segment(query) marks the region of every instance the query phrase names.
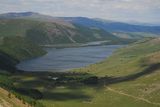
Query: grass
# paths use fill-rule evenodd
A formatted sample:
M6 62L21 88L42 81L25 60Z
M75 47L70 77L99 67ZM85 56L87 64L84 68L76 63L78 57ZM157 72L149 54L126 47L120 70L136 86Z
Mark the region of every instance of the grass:
M35 100L47 107L69 107L73 106L78 107L134 107L160 107L160 92L159 94L160 88L160 70L159 66L160 60L160 41L157 37L156 39L147 39L133 44L125 47L117 51L109 58L97 64L94 64L84 68L76 69L71 72L65 73L22 73L15 74L8 78L12 79L13 84L16 88L35 89L41 92L44 98L40 99ZM100 78L106 76L113 77L113 80L117 78L121 80L107 84L99 85L100 84L94 85L88 85L78 82L91 76L97 76ZM55 81L50 77L58 77L60 81ZM129 79L125 79L126 77L129 78L133 77L134 75L136 78ZM149 73L142 73L147 72Z
M27 38L21 37L16 36L14 37L4 37L3 42L2 46L1 44L0 47L0 51L4 52L5 53L11 57L20 61L34 57L37 57L42 55L45 54L45 50L44 52L40 47L33 43L27 40L25 39Z
M125 46L124 48L117 50L117 52L113 53L115 54L105 60L99 63L88 66L87 67L73 70L73 71L80 72L87 72L95 75L102 76L106 75L109 76L122 76L133 73L139 72L145 69L147 66L145 61L147 56L156 52L160 51L159 42L155 43L157 42L154 43L155 40L148 41L150 40L146 39L144 42L144 40L140 42L132 44L133 45Z
M3 38L4 37L13 37L17 36L24 37L28 38L29 40L35 43L40 45L53 44L64 44L79 43L83 43L95 41L104 40L108 40L112 41L116 40L117 41L121 39L113 35L112 34L100 29L93 29L77 25L74 25L74 27L70 27L59 24L52 23L43 21L39 21L22 19L1 19L0 22L0 42Z
M160 105L160 92L159 94L160 88L160 69L157 69L156 71L150 74L146 75L144 75L134 80L119 83L115 84L107 85L106 88L101 88L103 89L98 90L95 88L91 87L83 88L84 93L85 93L90 96L90 100L75 101L77 100L62 101L42 100L42 103L49 107L52 107L53 105L57 107L69 107L75 105L73 106L80 107L86 107L90 106L97 107L107 107L105 106L112 107L118 107L116 106L123 107L159 107ZM160 43L158 39L154 39L150 40L147 39L136 43L121 49L114 53L115 54L108 59L101 62L100 63L91 65L85 68L81 68L72 71L79 72L85 72L102 77L106 75L108 76L121 77L140 72L146 69L149 65L159 63L160 54L159 56L160 46L159 48ZM117 91L126 94L126 95L121 94L117 93ZM116 91L111 91L107 89L110 88ZM65 89L60 89L63 90ZM143 99L145 100L140 100Z

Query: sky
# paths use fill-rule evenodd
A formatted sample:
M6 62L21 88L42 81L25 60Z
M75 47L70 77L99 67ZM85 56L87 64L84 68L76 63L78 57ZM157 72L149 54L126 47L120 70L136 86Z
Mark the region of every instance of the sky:
M78 16L96 18L101 18L109 20L113 20L127 22L138 22L160 24L160 0L0 0L0 13L13 12L22 12L29 11L42 13L48 15L56 16L60 16L71 17L71 16L76 17Z

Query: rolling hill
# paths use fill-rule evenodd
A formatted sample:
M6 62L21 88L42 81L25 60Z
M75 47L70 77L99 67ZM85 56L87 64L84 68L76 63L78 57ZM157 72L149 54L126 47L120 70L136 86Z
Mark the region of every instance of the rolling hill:
M151 39L145 39L130 45L122 48L115 52L110 58L96 64L91 65L87 67L73 70L67 73L49 73L45 72L35 73L21 73L15 74L11 76L6 79L7 81L11 81L15 87L25 89L35 89L40 91L43 96L42 98L36 101L47 107L51 107L55 106L62 107L71 107L69 106L84 107L107 107L105 106L114 107L160 107L160 96L159 92L160 88L159 86L160 78L159 79L160 71L160 66L159 62L160 58L160 48L159 46L160 42L160 38L153 38ZM99 84L95 83L91 85L85 85L78 82L84 79L89 77L93 76L98 78L100 83ZM56 81L50 77L56 77L61 78ZM31 98L29 95L24 93L25 96Z
M112 42L112 41L120 39L112 34L101 29L95 28L90 28L77 25L74 25L74 28L51 22L46 22L29 20L19 19L1 19L0 22L0 37L2 38L8 36L6 37L13 36L18 36L25 37L32 41L33 42L41 45L46 44L57 44L76 43L84 43L94 41L107 40Z
M26 13L12 13L0 15L0 68L5 70L0 70L0 86L7 90L0 88L0 106L8 107L10 106L21 107L30 106L23 103L34 105L37 107L69 107L73 106L78 107L120 107L160 107L160 77L160 38L147 38L124 47L116 51L112 56L105 60L96 64L90 65L84 68L75 69L66 73L40 72L32 73L34 72L18 72L10 73L16 71L15 66L19 61L25 60L33 57L37 57L46 53L39 45L54 44L69 44L82 43L105 40L109 41L109 44L115 44L130 40L127 38L132 38L132 32L136 33L136 39L141 39L145 33L149 32L152 33L159 34L159 27L134 25L110 22L104 22L85 18L81 18L75 21L75 18L62 18L63 20L59 22L55 21L57 18L47 16L43 16L37 13L28 12ZM114 35L107 30L120 33ZM10 98L9 92L13 93L15 95ZM106 23L110 23L108 28ZM92 84L87 84L90 80ZM61 20L61 17L57 19Z
M101 104L101 107L105 107L107 105L113 107L121 106L122 107L144 107L142 106L149 107L159 107L160 105L160 92L159 94L160 89L159 85L160 85L160 49L159 44L160 46L160 38L155 38L153 39L148 39L142 40L131 45L125 47L117 51L109 58L99 63L91 65L87 67L76 70L72 70L75 72L85 72L96 75L101 77L105 77L104 76L113 78L110 83L107 83L106 87L102 93L100 94L95 95L93 99L91 104L88 104L88 105L95 105ZM87 107L86 103L85 105L84 103L85 107ZM104 92L106 94L101 94ZM112 100L108 99L111 98ZM109 96L111 97L106 97Z
M15 12L12 12L8 13L0 14L0 19L23 19L32 20L46 22L53 22L58 24L67 26L71 27L75 27L73 26L72 25L72 24L63 20L61 20L57 18L51 16L45 15L39 13L33 12L21 12L17 13Z
M91 27L83 26L77 23L73 24L68 21L63 20L63 19L45 15L37 13L31 12L23 12L21 13L9 13L1 14L0 17L0 29L1 31L0 36L7 36L5 35L12 36L14 35L19 36L25 36L29 38L34 42L40 44L38 43L42 43L39 45L48 44L56 44L75 43L84 43L88 42L95 41L107 40L111 42L114 41L120 42L125 38L122 38L115 36L107 31L108 30L103 30L102 28L96 27ZM8 29L8 33L7 31Z
M109 21L101 19L94 19L83 17L60 17L60 19L62 19L66 21L68 21L72 23L78 24L89 27L95 27L103 29L107 31L114 32L145 32L149 33L160 34L160 26L149 26L145 25L141 24L143 25L130 24L122 22Z
M104 30L103 29L86 27L81 25L75 24L49 16L31 12L25 12L23 13L11 13L1 14L0 17L0 52L2 53L0 57L1 67L5 68L9 68L13 69L16 62L31 58L40 56L45 54L45 52L39 45L43 46L46 45L52 45L63 44L64 46L67 44L81 44L89 42L98 41L107 41L108 44L121 44L135 41L132 39L120 38ZM12 66L8 67L7 67L8 64ZM11 58L13 59L11 60L7 60Z

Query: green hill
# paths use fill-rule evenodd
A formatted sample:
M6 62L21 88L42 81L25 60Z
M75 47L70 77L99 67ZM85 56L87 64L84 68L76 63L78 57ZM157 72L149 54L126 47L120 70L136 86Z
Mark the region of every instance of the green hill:
M160 105L160 84L160 46L160 38L148 38L126 46L123 48L116 51L112 56L101 62L85 67L86 68L75 69L69 72L63 73L41 72L37 73L29 72L22 72L8 73L5 71L0 70L0 86L4 88L15 95L14 100L19 101L21 100L37 107L44 107L42 106L51 107L55 106L58 107L69 107L73 106L78 107L107 107L159 107ZM45 45L85 43L87 42L105 40L110 41L108 44L127 42L131 39L123 39L115 36L103 30L95 28L90 28L78 25L66 26L67 25L52 22L31 20L25 19L0 19L0 68L11 72L16 71L15 66L19 61L25 60L33 57L37 57L46 53L39 45ZM7 92L0 88L0 105L4 106L7 102L8 105L14 104L3 92ZM129 35L130 38L133 35ZM17 102L20 104L23 102Z
M125 47L118 50L109 58L99 63L91 65L87 67L74 70L67 73L51 73L45 72L35 73L29 72L31 73L21 73L15 74L9 77L11 80L14 87L21 89L20 93L24 96L31 98L37 94L32 93L37 90L41 93L43 97L36 100L38 102L43 105L47 107L53 107L53 105L57 107L68 107L72 106L79 107L91 107L89 106L96 107L107 107L105 106L114 107L160 107L160 96L159 92L160 88L159 86L160 82L160 77L159 79L160 73L160 39L158 38L151 38L149 39L145 39ZM87 83L90 79L92 82L98 79L98 85L96 82L89 85L85 84L81 84L87 79ZM58 80L54 80L55 77L58 77Z
M125 48L120 49L116 52L110 57L108 59L96 64L90 66L83 69L83 67L81 70L86 72L87 71L96 75L102 76L106 75L113 76L120 76L125 74L126 75L131 73L135 73L143 70L147 67L152 64L151 62L147 62L147 57L150 57L148 56L158 53L160 50L160 46L159 48L160 43L160 39L158 38L153 39L149 38L134 43L134 44L127 46L123 47ZM157 62L158 64L158 59ZM146 64L149 63L148 65Z
M12 72L16 70L15 65L20 61L28 59L35 57L37 57L45 54L46 52L39 47L39 46L27 40L23 37L16 36L12 36L10 37L3 37L2 41L1 39L0 50L0 67L1 69L5 69L10 71Z
M159 107L160 105L160 92L159 94L160 88L160 77L159 79L160 73L160 41L159 37L154 39L148 39L141 41L138 42L120 49L114 53L111 57L99 63L91 65L85 68L82 68L75 71L78 72L85 72L96 75L102 77L106 76L108 77L117 78L117 81L113 82L114 78L111 83L112 84L105 85L107 86L103 90L96 92L97 94L92 95L93 99L91 100L92 104L84 104L85 106L84 107L90 106L97 107L100 103L101 107L111 106L109 107L129 107Z
M112 41L121 39L113 35L112 34L100 29L94 29L76 25L73 27L71 27L59 24L52 22L46 22L29 20L19 19L1 19L0 22L0 36L2 40L4 38L2 37L11 36L20 36L25 37L32 41L33 42L41 45L52 44L56 44L83 43L94 41L105 40L112 42Z
M84 43L93 41L106 40L111 42L119 40L119 38L103 30L99 29L93 29L76 25L72 26L62 24L58 22L57 23L44 21L38 21L26 19L0 19L0 52L4 54L0 56L1 67L5 68L4 67L4 66L9 64L14 66L17 62L23 60L28 59L33 57L37 57L46 53L37 45L44 45L69 44ZM4 56L8 56L9 57L4 57ZM10 60L8 59L12 59L12 61ZM9 67L5 67L8 69ZM11 68L15 68L13 67L11 67Z

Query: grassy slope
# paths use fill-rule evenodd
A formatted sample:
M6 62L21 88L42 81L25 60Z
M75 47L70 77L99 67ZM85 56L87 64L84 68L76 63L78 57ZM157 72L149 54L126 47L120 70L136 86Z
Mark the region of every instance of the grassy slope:
M110 85L103 89L88 88L84 87L81 89L76 89L82 91L86 94L93 98L90 99L92 100L81 99L80 101L75 100L59 101L48 101L44 100L43 103L50 107L54 105L58 107L68 107L72 105L73 107L73 105L77 107L86 107L90 106L95 107L107 107L105 106L112 107L159 107L160 105L160 77L159 79L160 73L160 69L157 69L156 71L148 75L145 75L135 80ZM108 59L100 63L92 65L88 67L80 69L77 71L83 72L87 72L100 76L108 75L111 76L123 76L136 73L136 72L140 72L145 69L152 64L156 64L160 62L160 46L159 48L160 43L160 39L154 39L152 40L147 40L139 42L121 49ZM58 89L56 90L64 92L65 89Z
M81 26L78 26L74 25L74 27L71 27L55 23L51 22L46 22L20 19L1 19L0 22L0 40L7 36L19 36L26 37L31 40L31 41L41 45L48 44L53 44L78 43L83 43L92 41L105 40L103 39L111 41L118 40L119 38L103 30L99 29L92 29Z
M2 41L1 40L0 49L0 68L3 69L8 70L12 72L15 70L15 65L20 61L35 57L37 57L45 54L46 52L43 50L38 46L29 41L28 42L25 38L16 36L11 36L13 37L4 37Z
M15 95L11 93L11 89L10 91L7 91L9 87L12 87L13 83L13 82L9 76L9 73L5 73L7 72L5 71L0 70L0 107L2 106L3 107L30 107L30 104L29 106L26 102L22 102L24 101L18 99Z
M16 37L6 37L3 39L3 43L0 46L0 51L1 51L7 54L11 57L20 61L26 59L39 56L44 54L45 53L40 47L33 43L29 41L22 37L14 36Z
M25 103L24 105L23 102L18 99L12 94L9 96L11 96L10 99L8 95L9 93L9 92L1 88L0 89L0 107L29 107L31 106Z
M100 40L104 40L105 39L110 41L111 40L113 41L111 42L118 41L119 40L120 42L120 38L117 37L108 32L105 31L101 29L95 28L89 28L87 27L74 24L74 26L76 26L77 31L82 33L83 38L87 37L89 38L87 38L89 42L90 41L95 40L93 41ZM74 38L77 39L79 38Z
M116 52L112 56L101 62L93 65L88 66L88 67L80 69L77 70L80 71L87 72L100 76L106 76L104 75L113 76L123 76L128 74L135 73L141 71L147 67L147 64L144 64L147 62L145 62L147 58L146 57L155 52L160 51L159 43L160 45L159 39L155 39L151 40L150 39L147 39L140 41L128 46L123 47L125 48L120 49Z
M141 71L145 69L152 64L155 64L160 63L160 46L159 48L160 43L160 39L154 39L152 40L147 40L139 42L121 49L108 59L100 63L84 68L78 70L78 71L82 72L89 72L99 76L109 75L110 76L123 76L136 73ZM159 79L160 73L160 69L157 69L155 72L148 75L145 75L135 80L112 85L108 86L114 90L106 89L107 93L108 91L108 96L112 96L112 101L109 102L114 104L111 107L118 106L120 103L124 105L121 107L128 107L126 106L135 107L139 107L143 106L148 107L160 106L160 92L159 94L160 88L160 77ZM137 98L144 99L147 101L141 100ZM107 96L105 96L98 95L98 96L105 97ZM104 100L109 101L109 98ZM110 104L104 103L108 106ZM128 100L133 99L130 101Z
M159 67L155 71L150 74L143 75L140 77L134 80L107 85L103 87L97 87L78 85L73 83L69 85L60 85L55 87L54 83L49 80L45 79L49 74L46 75L42 74L21 74L16 76L12 76L13 81L16 87L31 87L40 90L44 95L43 99L38 101L47 107L69 107L73 106L78 107L107 107L105 106L112 107L160 107L160 80L159 75L160 77L160 71ZM159 63L160 57L160 39L153 39L151 40L147 39L136 43L121 49L116 52L108 59L100 63L92 65L88 67L79 69L75 72L81 71L79 72L88 72L95 75L100 76L105 76L105 75L117 77L119 76L123 77L127 75L131 75L142 71L147 69L150 65L154 65Z
M108 33L101 30L95 30L87 28L79 27L74 28L74 27L65 26L60 24L48 22L37 21L20 19L1 19L0 22L0 52L4 54L0 55L0 67L5 66L9 63L14 66L18 60L19 61L24 60L30 58L39 56L45 54L45 52L38 46L36 45L53 44L59 44L63 43L64 44L79 43L83 43L91 41L110 39L106 37L114 36L109 33ZM98 34L98 37L94 36L94 34ZM112 37L113 41L116 38ZM8 60L8 59L12 59L13 60ZM13 67L12 67L10 68L15 68ZM83 30L86 29L85 31ZM6 56L5 58L3 57Z
M121 38L132 39L138 39L138 40L143 38L150 37L157 37L160 35L156 34L149 33L139 32L113 32L114 35Z
M37 23L38 22L32 21L28 21L30 22L23 20L0 20L0 66L3 66L5 62L5 64L9 63L14 66L17 62L18 61L19 61L33 57L36 57L45 54L45 53L40 47L33 43L24 36L26 33L26 29L28 29L33 25ZM9 64L8 67L9 69Z

